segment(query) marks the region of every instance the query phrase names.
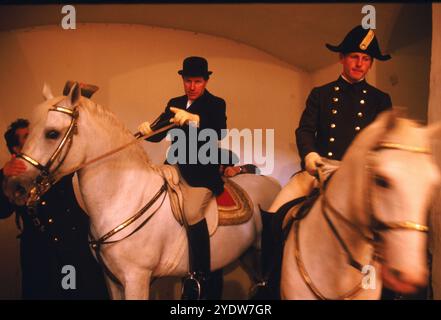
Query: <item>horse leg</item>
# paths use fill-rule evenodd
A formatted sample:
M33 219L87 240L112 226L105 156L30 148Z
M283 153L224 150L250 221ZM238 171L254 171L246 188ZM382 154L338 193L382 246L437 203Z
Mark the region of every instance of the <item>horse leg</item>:
M124 297L122 288L115 283L109 278L106 276L105 278L110 297L113 300L122 300Z
M149 298L150 281L151 275L151 271L147 272L143 270L142 272L136 272L132 273L125 279L124 294L126 300L148 300Z

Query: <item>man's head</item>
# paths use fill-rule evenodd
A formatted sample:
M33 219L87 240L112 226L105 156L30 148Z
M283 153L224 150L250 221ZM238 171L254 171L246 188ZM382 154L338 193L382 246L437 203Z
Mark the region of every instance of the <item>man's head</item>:
M177 71L183 78L184 89L188 99L193 101L200 97L204 93L209 77L213 73L210 71L208 71L208 63L206 59L202 57L187 57L183 62L183 66L182 70Z
M16 154L20 152L28 136L29 132L29 121L25 119L18 119L12 123L11 123L4 135L7 145L8 149L11 154Z
M326 44L326 47L331 51L340 53L340 61L343 66L343 73L348 80L355 82L363 79L371 67L374 59L377 59L383 61L388 60L392 57L389 55L383 55L380 50L378 41L373 30L369 29L365 29L360 25L352 29L345 37L341 43L337 46Z
M205 91L206 86L208 82L209 81L203 78L205 77L187 77L183 76L183 82L185 93L187 96L189 100L193 101L199 98Z
M340 63L342 64L343 72L342 72L345 77L352 82L357 82L363 79L366 75L370 69L373 63L373 58L369 55L364 53L356 52L351 52L349 53L340 53L339 58L340 56Z

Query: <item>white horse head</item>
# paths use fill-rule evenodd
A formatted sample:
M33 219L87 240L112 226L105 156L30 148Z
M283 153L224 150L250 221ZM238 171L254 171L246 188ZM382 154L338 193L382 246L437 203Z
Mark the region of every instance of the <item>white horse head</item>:
M65 175L78 166L97 156L105 150L111 149L112 145L122 144L134 139L132 134L117 120L113 114L103 107L80 95L80 88L78 84L73 85L68 95L54 97L49 86L45 82L43 90L45 101L36 107L35 113L31 120L30 133L22 150L21 156L26 160L27 171L16 179L10 179L11 184L15 180L14 186L8 188L10 197L14 199L18 204L23 204L34 179L39 173L51 174L51 178L55 180ZM120 153L125 160L132 159L140 160L145 164L149 162L147 155L139 145L134 145ZM109 159L105 159L100 164L106 163ZM104 131L106 136L102 137Z
M375 124L364 132L355 143L344 160L345 166L355 168L364 172L351 171L353 175L359 177L353 186L355 192L352 204L354 212L365 213L361 216L365 218L362 222L364 226L372 226L376 221L383 222L413 222L423 226L427 226L428 220L427 216L431 198L440 181L440 175L437 167L431 155L431 140L436 132L436 126L425 128L412 121L400 118L396 118L393 111L382 115ZM404 228L401 229L390 229L380 232L383 266L382 271L385 284L395 290L405 293L415 291L416 287L427 285L427 265L426 248L427 240L426 233ZM361 163L368 169L362 168Z
M164 179L152 165L143 149L137 144L133 144L119 152L103 158L98 156L134 141L134 137L116 118L111 112L81 95L77 85L73 85L68 95L54 98L47 85L43 91L46 101L38 106L34 117L31 121L30 134L20 156L26 161L27 171L22 175L8 180L8 195L22 204L53 181L77 169L80 192L91 220L91 233L96 240L123 224L155 197L164 185ZM170 201L167 193L161 193L161 200L155 201L146 210L146 220L135 220L109 237L109 241L124 239L115 243L102 245L99 255L118 281L107 280L113 298L139 299L148 298L150 278L169 275L181 276L188 272L188 250L185 230L172 215ZM211 270L218 269L235 260L258 239L261 228L259 206L267 208L280 189L280 185L268 177L253 175L236 176L235 181L245 189L253 202L255 213L251 219L242 224L230 226L219 226L211 238ZM231 239L234 239L235 245L231 247ZM100 161L90 162L98 157Z
M282 293L285 298L339 298L354 297L364 299L378 298L381 291L381 275L386 286L404 293L409 293L426 284L428 280L426 250L427 237L426 232L428 210L431 197L440 182L440 175L430 153L430 142L439 127L424 128L409 120L397 118L393 112L384 112L354 140L343 159L340 167L331 179L326 191L325 201L317 201L310 213L302 223L299 241L303 256L305 269L299 268L296 260L290 257L296 249L293 244L288 243L285 249L284 278L282 274ZM377 278L375 288L358 291L358 295L350 295L353 286L362 283L363 274L348 264L349 253L363 267L375 262ZM319 257L326 257L321 266L309 264L314 259L307 256L315 254ZM326 213L343 241L339 241L324 217ZM305 284L304 270L309 270L310 279L315 287ZM372 259L374 250L380 256L377 262ZM323 231L318 235L307 235L319 229ZM292 231L290 241L294 242L294 235ZM344 249L345 244L349 250Z

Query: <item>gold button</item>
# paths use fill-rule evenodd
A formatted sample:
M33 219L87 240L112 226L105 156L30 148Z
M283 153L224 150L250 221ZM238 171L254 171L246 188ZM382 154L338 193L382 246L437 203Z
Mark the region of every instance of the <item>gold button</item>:
M333 122L330 126L331 128L335 128L336 126Z
M328 152L328 156L331 157L333 156L333 153L332 152Z
M332 109L332 114L337 114L337 110L336 109Z
M361 91L365 94L368 92L366 91L368 90L364 89Z
M334 136L333 138L332 136L329 140L330 142L334 142L335 140Z
M339 91L341 89L337 86L335 86L334 89L335 91Z
M360 99L360 104L365 104L365 100L363 98L361 101Z
M357 115L359 117L363 117L363 113L362 112L358 112Z
M41 205L44 206L46 205L46 201L42 201Z
M49 220L48 218L48 223L52 224L53 223L53 219L51 217Z
M356 127L355 128L356 131L360 131L361 128L358 126Z
M333 102L338 102L339 99L336 97L334 97L333 100Z

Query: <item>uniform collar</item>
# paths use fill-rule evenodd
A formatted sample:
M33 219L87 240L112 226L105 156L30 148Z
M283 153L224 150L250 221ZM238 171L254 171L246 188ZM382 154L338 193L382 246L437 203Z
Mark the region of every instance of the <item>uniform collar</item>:
M364 78L358 82L354 83L351 83L346 80L342 75L340 75L336 82L337 82L337 84L343 88L350 89L354 89L359 88L366 87L367 83L365 78Z

